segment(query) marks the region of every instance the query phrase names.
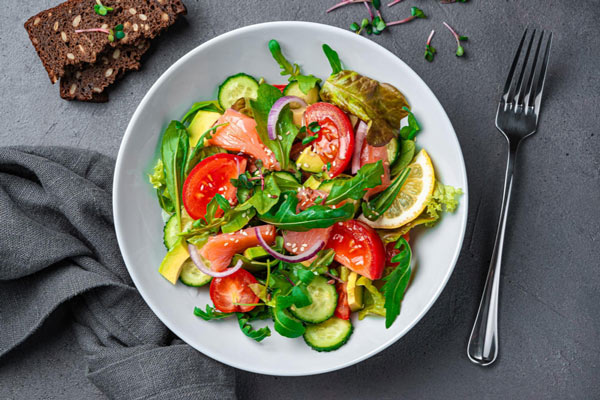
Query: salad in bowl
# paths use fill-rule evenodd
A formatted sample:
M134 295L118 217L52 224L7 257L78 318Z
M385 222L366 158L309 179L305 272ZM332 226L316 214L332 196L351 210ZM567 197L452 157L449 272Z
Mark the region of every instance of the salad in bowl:
M412 273L411 230L417 226L433 227L444 212L454 212L462 190L438 182L428 151L415 143L421 128L404 95L393 86L344 68L337 53L327 45L322 45L333 72L325 80L303 72L298 65L286 60L279 43L272 39L267 45L288 83L275 83L240 72L219 84L217 99L194 103L180 120L171 122L162 135L159 158L148 179L155 189L165 219L164 242L167 251L158 271L169 284L182 284L209 291L212 303L194 308L194 315L207 321L236 318L242 333L259 342L271 335L270 326L256 327L254 321L271 318L275 332L289 338L303 337L306 344L316 351L333 351L347 343L353 332L351 314L356 313L359 321L369 316L382 318L382 328L390 328L399 314L405 291L409 288Z

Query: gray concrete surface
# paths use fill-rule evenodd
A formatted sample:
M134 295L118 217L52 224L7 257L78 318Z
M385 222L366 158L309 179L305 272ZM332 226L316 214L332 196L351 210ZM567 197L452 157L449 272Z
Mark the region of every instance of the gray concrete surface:
M464 246L454 274L434 307L410 333L389 349L367 361L335 373L303 378L279 378L239 372L237 381L241 399L317 398L338 399L600 399L600 310L600 259L599 242L600 210L600 146L599 142L600 76L598 72L600 44L600 2L591 0L572 2L544 0L469 1L465 4L442 5L433 0L416 2L408 0L385 12L389 19L408 15L410 5L418 4L430 18L395 28L374 39L406 61L432 88L448 112L459 137L467 165L471 195L469 221ZM30 15L56 4L56 0L23 1L4 0L0 14L0 91L0 144L67 145L94 149L115 157L128 120L147 89L173 62L203 41L237 27L272 20L308 20L344 27L365 16L364 6L354 5L325 16L323 10L336 0L275 1L257 0L185 0L190 15L157 41L141 72L131 74L113 91L108 105L69 103L59 99L57 87L52 87L21 25ZM500 360L487 370L471 364L466 357L465 346L480 297L491 250L501 192L506 146L493 124L498 96L515 46L526 25L554 30L555 39L539 132L521 147L502 280ZM100 399L104 397L85 379L82 355L69 331L67 313L59 311L58 316L12 354L0 361L0 399L73 398ZM464 59L455 58L453 38L440 24L446 20L469 38ZM439 51L433 64L423 61L424 42L432 27L438 32L433 44Z

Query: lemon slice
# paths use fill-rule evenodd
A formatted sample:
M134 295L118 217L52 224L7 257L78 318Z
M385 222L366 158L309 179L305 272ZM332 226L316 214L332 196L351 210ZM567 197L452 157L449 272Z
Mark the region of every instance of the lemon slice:
M393 229L404 225L418 217L423 211L429 198L432 194L435 187L435 172L430 158L425 150L421 150L415 157L409 166L410 172L403 186L398 195L390 207L380 218L375 221L371 221L362 215L358 218L374 228L381 229Z

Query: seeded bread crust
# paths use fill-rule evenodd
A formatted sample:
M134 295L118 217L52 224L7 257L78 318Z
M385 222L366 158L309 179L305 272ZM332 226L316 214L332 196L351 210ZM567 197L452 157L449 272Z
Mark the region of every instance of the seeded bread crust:
M34 46L53 84L71 68L82 68L85 63L94 63L98 55L108 48L129 44L134 44L141 39L152 39L175 21L169 12L154 0L105 0L103 4L114 9L105 16L97 15L94 10L95 0L69 0L53 8L43 11L26 21L25 27ZM110 42L106 33L98 32L74 32L78 30L96 28L109 29L113 28L119 24L123 24L124 38Z
M105 89L127 72L131 70L137 70L141 67L140 60L143 54L149 49L150 44L147 40L137 45L123 45L113 49L109 49L100 55L96 63L87 66L81 70L69 71L60 79L60 96L64 99L68 100L93 101L96 95L104 93Z

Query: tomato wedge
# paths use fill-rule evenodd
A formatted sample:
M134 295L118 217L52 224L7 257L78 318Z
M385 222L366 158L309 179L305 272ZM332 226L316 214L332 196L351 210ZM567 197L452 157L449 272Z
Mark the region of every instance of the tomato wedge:
M372 280L380 279L383 273L386 257L386 253L382 242L379 236L375 230L362 222L354 220L339 222L334 225L331 235L326 247L335 250L335 260L355 272Z
M351 310L349 306L347 295L346 287L346 283L342 283L338 282L336 285L336 290L338 294L338 301L337 306L334 312L335 316L341 319L348 320L350 319Z
M384 174L381 178L382 184L367 190L365 197L367 199L376 194L386 189L390 184L390 170L387 150L385 146L375 147L368 144L365 139L360 158L360 165L361 167L366 164L373 163L382 160L384 170Z
M193 168L184 183L182 195L184 207L189 215L194 219L205 218L208 203L214 198L217 193L222 195L231 203L235 202L237 189L231 184L230 179L236 178L246 170L246 159L240 156L224 153L220 153L206 158ZM216 214L217 217L221 216L223 211L219 209Z
M211 283L210 288L210 297L214 304L215 308L224 313L241 312L248 312L255 308L255 305L239 305L233 303L250 304L255 304L260 300L251 289L249 285L257 282L256 278L250 273L243 269L241 269L228 276L220 278L214 278Z
M318 134L318 138L311 143L312 152L316 152L325 164L332 163L328 173L330 179L342 173L346 168L350 162L354 151L354 133L352 125L347 115L340 109L332 104L320 102L308 106L304 114L306 126L313 122L317 122L321 128Z
M283 91L287 85L283 84L274 84L273 86L280 90L282 93Z

